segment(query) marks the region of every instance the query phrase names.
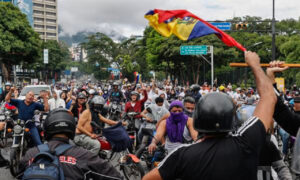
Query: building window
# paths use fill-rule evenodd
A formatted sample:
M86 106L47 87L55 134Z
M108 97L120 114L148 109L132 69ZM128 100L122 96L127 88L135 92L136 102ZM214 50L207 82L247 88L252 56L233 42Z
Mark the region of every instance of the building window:
M47 33L47 37L55 37L56 35L56 33L48 33L47 31L46 35Z
M36 7L44 8L44 5L42 4L37 3L33 3L33 6Z
M34 24L34 28L44 29L43 28L45 27L42 25Z
M46 12L46 15L55 16L56 16L56 13L50 12Z
M56 2L56 0L45 0L51 2Z
M48 5L46 5L46 8L52 9L56 9L56 6Z
M41 18L34 17L34 21L39 22L43 22L44 20L45 19Z
M45 12L41 11L34 10L33 13L35 14L39 14L43 15L44 13Z
M47 21L46 19L47 23L56 23L56 20L52 19L47 19Z
M47 29L52 30L56 30L56 26L46 26Z
M40 35L44 35L44 32L36 32Z

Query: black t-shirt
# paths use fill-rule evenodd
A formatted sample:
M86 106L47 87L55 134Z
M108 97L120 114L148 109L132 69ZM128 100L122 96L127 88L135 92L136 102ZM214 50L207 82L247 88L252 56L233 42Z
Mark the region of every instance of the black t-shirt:
M261 148L265 142L266 134L265 128L262 122L257 117L252 117L242 125L236 134L226 136L228 137L210 138L206 139L202 142L191 145L185 145L170 153L166 159L160 163L158 170L163 180L172 180L176 179L187 180L257 180L257 171L258 159Z

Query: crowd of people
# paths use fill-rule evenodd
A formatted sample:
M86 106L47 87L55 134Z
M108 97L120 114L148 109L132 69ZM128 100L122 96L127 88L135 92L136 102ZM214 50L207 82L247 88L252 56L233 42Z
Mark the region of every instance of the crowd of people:
M290 171L284 162L288 150L287 143L289 136L296 136L300 123L299 117L300 107L300 99L299 90L295 85L289 90L280 93L274 86L275 82L275 72L283 72L286 68L281 67L282 63L277 61L271 62L266 74L260 67L260 59L256 53L245 52L245 60L252 69L256 82L256 88L233 88L231 84L216 86L211 86L206 83L202 85L180 86L173 84L169 81L161 82L152 81L147 83L141 81L131 84L127 82L93 83L89 81L82 83L72 81L67 84L56 84L52 86L51 92L41 91L39 96L35 96L33 92L28 91L24 101L17 98L21 91L8 82L2 91L1 100L18 109L18 119L28 120L33 118L35 110L50 112L44 124L45 138L48 142L50 149L53 150L61 144L68 143L69 139L74 141L75 146L63 153L65 157L72 156L74 161L62 163L66 179L82 179L84 173L91 170L115 179L122 179L118 171L109 163L101 159L98 155L101 147L91 122L95 122L103 128L116 125L121 121L124 127L128 124L122 121L122 117L125 113L132 112L140 113L135 118L135 126L138 136L138 143L149 146L148 151L152 154L156 149L158 143L163 144L168 154L159 166L144 176L143 180L194 179L258 179L258 166L269 166L273 168L273 178L286 179L292 179ZM36 147L27 152L20 166L23 172L30 164L30 160L39 152ZM255 111L247 116L247 120L239 120L236 114L237 110L244 106L252 106ZM114 101L122 113L117 121L109 119L109 109ZM30 123L29 126L34 145L42 145L35 123ZM282 152L283 158L275 138L271 138L275 131L274 126L278 126L283 144ZM147 127L156 132L153 139L143 133L142 129ZM280 125L274 125L273 118ZM7 163L2 156L3 164Z

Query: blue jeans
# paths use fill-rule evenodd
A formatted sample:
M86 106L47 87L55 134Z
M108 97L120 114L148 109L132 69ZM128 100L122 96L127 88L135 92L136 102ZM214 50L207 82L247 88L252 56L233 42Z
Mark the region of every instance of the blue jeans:
M288 149L289 137L290 135L285 131L281 128L279 129L279 133L281 137L283 144L282 151L284 155L287 155Z
M40 145L42 144L38 130L36 126L32 127L31 126L30 133L31 137L35 145L35 146Z

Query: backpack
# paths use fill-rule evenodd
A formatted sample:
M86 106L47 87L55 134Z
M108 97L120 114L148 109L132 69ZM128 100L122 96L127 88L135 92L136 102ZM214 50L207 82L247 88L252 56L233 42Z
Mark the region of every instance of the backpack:
M38 148L40 152L34 157L33 161L30 166L26 169L23 175L23 180L65 180L64 175L62 167L60 166L59 155L63 154L64 152L72 147L70 144L63 144L58 146L53 153L50 152L48 144L43 144L38 146Z

